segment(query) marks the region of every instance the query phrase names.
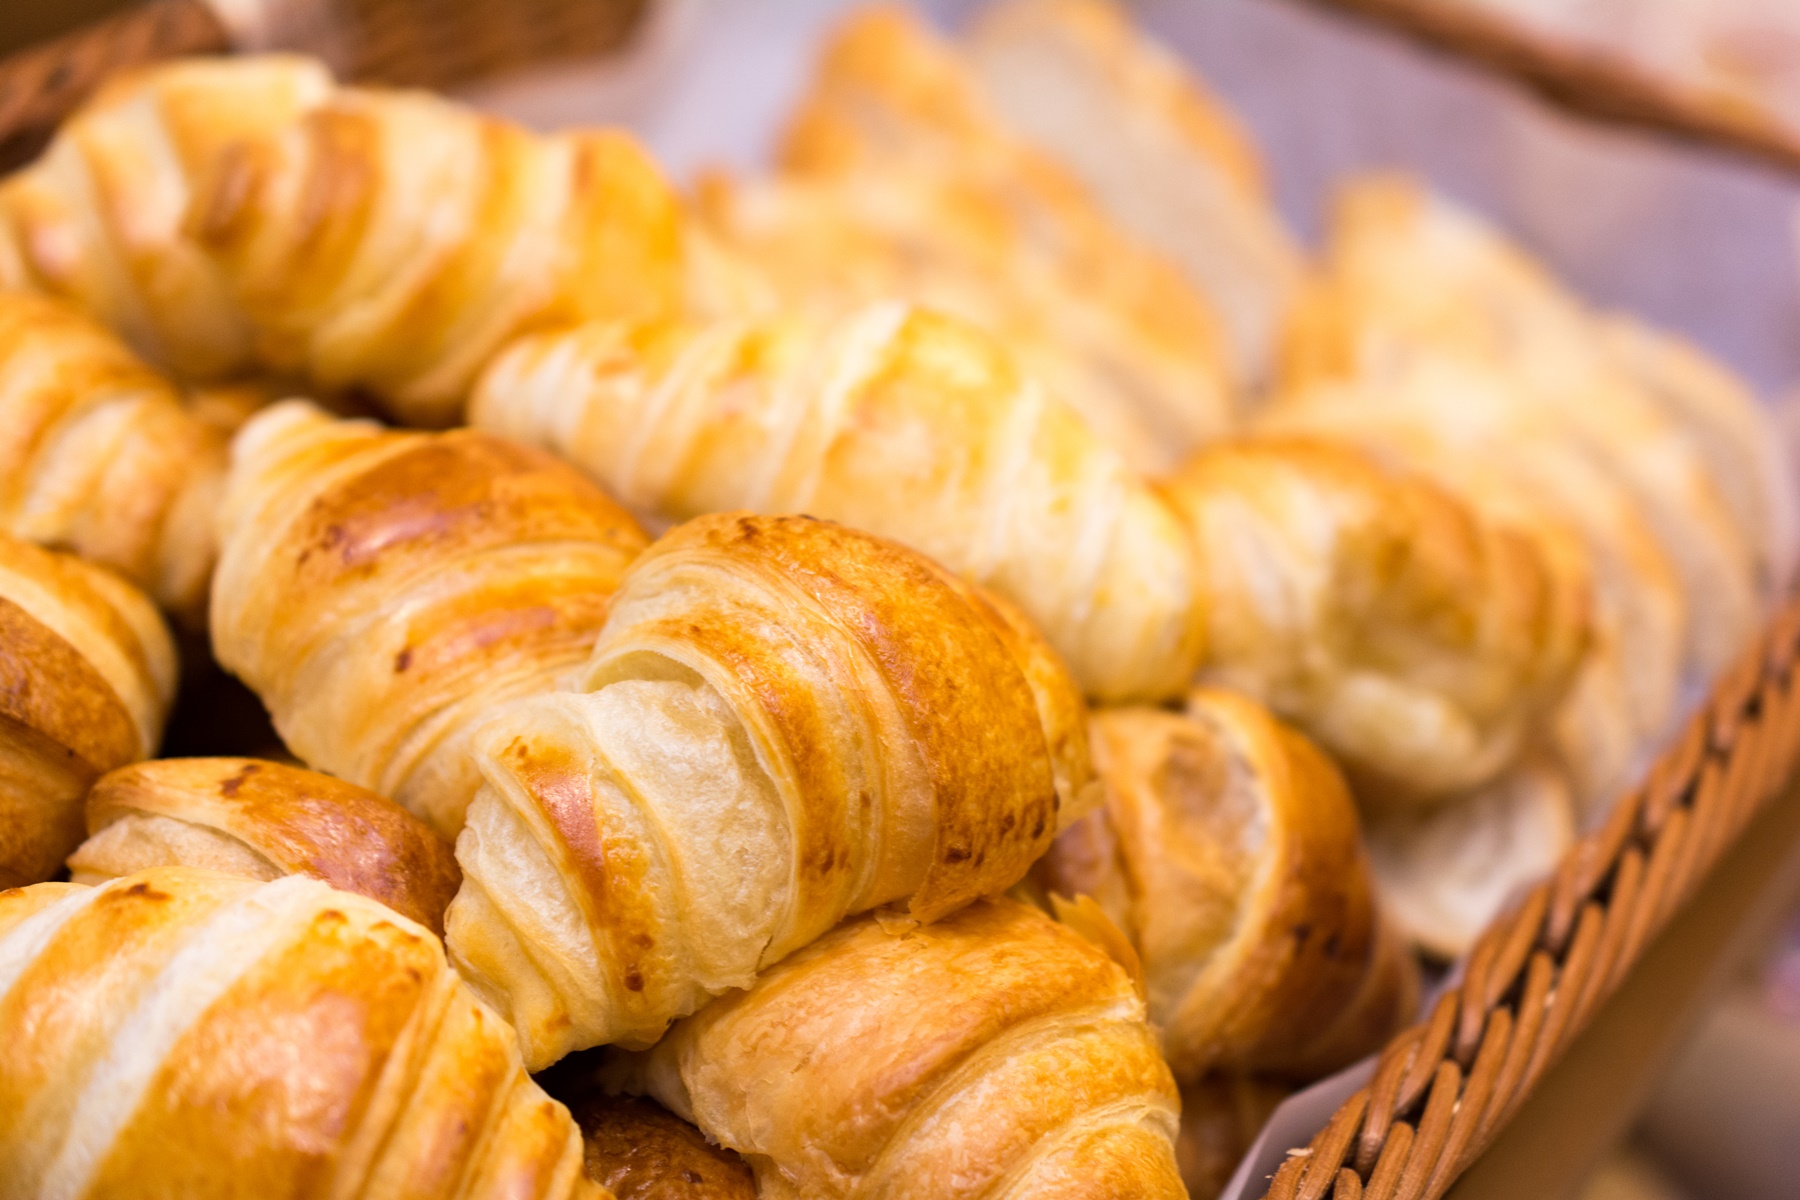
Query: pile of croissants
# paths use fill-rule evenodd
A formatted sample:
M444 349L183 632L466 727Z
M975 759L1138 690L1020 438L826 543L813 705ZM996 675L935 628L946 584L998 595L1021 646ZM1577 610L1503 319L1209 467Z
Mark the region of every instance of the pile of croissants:
M528 132L434 95L338 85L318 62L282 55L177 61L115 80L0 190L0 1157L0 1196L1137 1198L1214 1194L1280 1097L1373 1051L1416 1015L1421 957L1450 960L1637 777L1693 698L1749 637L1795 567L1793 482L1753 395L1677 338L1586 306L1475 217L1396 176L1347 183L1322 254L1306 254L1273 211L1254 147L1200 82L1101 0L1001 0L953 37L896 8L855 11L830 39L766 178L708 174L681 191L620 131ZM184 647L203 647L263 703L282 744L259 757L156 758Z

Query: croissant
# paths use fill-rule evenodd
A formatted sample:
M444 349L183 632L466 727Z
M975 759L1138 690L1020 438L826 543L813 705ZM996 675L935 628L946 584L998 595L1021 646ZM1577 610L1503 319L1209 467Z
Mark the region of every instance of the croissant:
M542 454L469 430L432 435L386 431L366 421L336 421L309 405L292 401L262 411L237 436L220 522L221 550L210 615L216 659L260 694L286 744L306 763L393 798L446 837L454 837L479 779L467 753L467 732L503 700L550 689L586 657L622 571L648 540L625 512L574 471Z
M1130 939L1143 964L1150 1018L1163 1033L1165 1056L1177 1079L1190 1084L1222 1068L1316 1079L1371 1052L1412 1018L1420 990L1415 964L1377 906L1352 799L1337 769L1311 744L1244 697L1212 688L1192 693L1185 715L1141 707L1101 711L1091 721L1092 752L1106 791L1105 806L1063 833L1037 870L1052 895L1092 895Z
M187 229L228 280L256 330L259 358L273 369L302 372L326 388L360 388L405 422L442 426L457 421L471 376L504 340L535 325L592 318L657 316L679 305L682 271L679 204L654 166L626 134L602 130L539 136L427 93L340 89L297 121L232 145L194 197Z
M899 932L870 917L849 923L678 1025L648 1053L622 1054L607 1066L604 1082L618 1089L648 1093L750 1162L763 1200L863 1196L1016 1200L1054 1197L1185 1198L1173 1154L1179 1100L1130 976L1097 947L1029 906L1001 898L975 904L931 926Z
M758 288L719 270L689 285L690 314L703 317L764 315L782 311L813 311L827 316L877 300L900 299L962 318L991 332L1137 470L1161 472L1228 427L1234 418L1234 393L1211 311L1173 272L1129 246L1116 246L1076 265L1031 238L1033 222L1008 211L1004 187L976 172L944 172L897 164L889 168L827 179L780 177L742 181L715 170L703 179L693 206L691 248L705 240L721 258L754 275Z
M0 888L47 880L82 837L81 800L98 774L154 753L176 684L176 657L171 637L149 600L118 577L79 559L0 535Z
M1590 597L1582 583L1558 570L1553 552L1521 528L1484 519L1464 502L1415 473L1381 463L1338 441L1266 434L1228 440L1200 453L1168 483L1165 494L1192 529L1204 573L1210 644L1202 676L1258 699L1318 741L1352 773L1360 798L1397 806L1429 804L1492 779L1515 760L1572 678L1588 636Z
M1367 830L1370 859L1385 904L1408 939L1425 952L1446 962L1466 955L1482 932L1523 889L1553 873L1576 840L1576 803L1567 776L1555 762L1529 755L1499 779L1456 802L1427 813L1403 812L1375 814Z
M1047 646L1012 608L896 545L816 519L724 514L693 521L663 536L626 572L589 661L572 679L574 692L531 697L498 710L472 741L484 779L456 848L465 880L446 917L450 952L467 979L517 1027L533 1070L585 1045L653 1043L668 1024L859 912L891 904L896 916L924 923L1016 883L1064 825L1099 799L1088 766L1081 697Z
M1265 381L1272 368L1282 322L1307 276L1306 256L1271 204L1257 152L1239 123L1180 59L1142 33L1122 6L1097 0L1007 0L981 8L963 42L965 59L984 96L1009 127L1073 172L1117 223L1174 263L1213 303L1225 326L1231 362L1238 377L1256 385Z
M461 879L450 847L415 818L385 798L331 777L273 762L239 758L163 759L124 767L104 775L89 792L86 805L87 838L68 860L73 882L93 884L156 866L179 865L202 867L263 881L294 874L306 875L384 903L397 912L441 935L445 910Z
M1665 375L1660 353L1642 344L1628 351L1545 273L1473 217L1404 180L1379 177L1348 186L1337 206L1324 278L1295 315L1286 340L1285 384L1295 392L1320 381L1361 380L1384 392L1421 360L1449 355L1472 360L1515 381L1515 396L1541 427L1592 459L1631 499L1678 573L1690 610L1686 653L1691 673L1701 681L1727 665L1759 618L1769 591L1793 562L1793 545L1778 542L1791 528L1792 484L1778 464L1777 441L1742 390L1695 388L1691 374L1668 369L1666 384L1646 386L1639 380Z
M1673 726L1683 679L1690 610L1677 569L1630 493L1578 446L1569 443L1505 376L1451 356L1421 362L1385 383L1320 384L1284 398L1260 421L1260 428L1326 434L1351 441L1425 472L1488 515L1531 530L1540 545L1557 548L1555 556L1565 574L1585 580L1592 596L1591 635L1575 679L1551 718L1549 741L1584 807L1595 812L1632 783Z
M841 306L896 296L964 315L1004 339L1141 469L1164 470L1230 424L1235 386L1220 313L1174 266L1123 230L1068 168L1018 137L989 105L956 47L935 36L903 10L872 6L852 14L829 42L813 82L784 135L780 182L728 211L728 240L761 263L791 305L822 289Z
M796 318L701 324L595 324L523 338L498 356L477 385L469 416L479 427L562 454L637 509L677 519L732 508L817 514L903 542L1016 602L1046 635L1089 695L1106 700L1154 699L1179 694L1191 677L1205 638L1196 567L1186 532L1164 503L1081 423L1019 372L1003 348L972 325L891 303L863 309L832 323Z
M61 302L22 293L0 293L0 519L12 535L74 552L120 572L191 626L202 621L216 548L213 517L225 470L226 444L224 433L186 408L180 395L103 329Z
M545 1095L522 1070L512 1032L460 984L431 934L380 904L299 875L263 882L174 866L141 872L95 887L46 883L0 896L0 1197L119 1196L357 1195L369 1198L503 1196L603 1199L607 1194L583 1177L580 1137L565 1108Z
M218 269L182 227L192 197L228 145L246 137L263 136L287 127L330 95L333 81L321 63L293 55L184 59L119 76L65 121L43 157L0 183L0 287L33 289L64 297L125 336L139 352L189 378L213 379L241 372L254 361L254 332Z

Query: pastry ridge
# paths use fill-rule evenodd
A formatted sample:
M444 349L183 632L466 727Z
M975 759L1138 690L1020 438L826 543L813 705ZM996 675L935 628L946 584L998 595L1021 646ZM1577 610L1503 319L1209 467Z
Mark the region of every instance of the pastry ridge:
M570 678L572 691L534 697L497 710L473 740L484 781L457 849L466 881L446 918L452 955L480 992L515 1021L534 1066L596 1043L649 1044L670 1021L811 941L846 916L882 906L899 921L924 924L1017 882L1059 829L1095 803L1079 694L1048 648L1012 608L902 547L818 519L728 513L697 519L664 535L627 572L587 665Z
M46 880L81 838L81 800L100 773L154 754L175 688L177 666L173 641L150 600L118 576L75 557L0 535L0 815L0 886L17 886Z

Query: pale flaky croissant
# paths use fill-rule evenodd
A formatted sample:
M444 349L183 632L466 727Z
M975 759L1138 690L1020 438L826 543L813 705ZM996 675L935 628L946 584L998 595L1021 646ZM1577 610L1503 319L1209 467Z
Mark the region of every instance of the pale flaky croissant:
M183 59L117 77L63 124L45 154L0 184L0 286L37 290L64 297L125 336L139 352L187 377L211 379L241 372L255 361L253 329L215 264L196 246L183 227L193 195L216 168L219 156L235 141L284 129L330 94L333 82L323 64L295 55Z
M385 903L396 911L441 935L444 912L461 879L450 846L394 802L335 778L275 762L238 758L183 758L138 763L107 773L90 790L86 804L87 840L68 858L73 882L93 884L153 867L177 865L206 868L266 881L290 874L306 875Z
M1371 861L1385 904L1408 939L1426 953L1450 962L1467 953L1494 918L1526 888L1553 872L1576 841L1577 810L1569 779L1556 760L1530 754L1498 780L1431 812L1387 812L1373 817L1366 829Z
M305 762L397 800L447 837L454 837L478 780L465 752L468 730L497 703L548 689L586 658L620 574L648 540L624 511L578 473L543 454L471 430L434 434L389 432L365 421L339 421L302 402L265 409L236 439L221 526L221 554L211 609L214 654L261 696L286 744Z
M173 386L145 366L109 332L67 304L26 293L0 291L0 525L15 536L72 551L120 572L189 624L202 622L216 549L213 521L225 471L226 435L187 407Z
M235 143L194 198L187 228L224 274L256 331L257 357L269 368L301 372L324 388L358 388L405 422L447 426L458 419L468 383L487 357L509 336L548 322L666 314L680 303L682 267L679 204L653 164L625 133L592 130L540 136L427 93L343 88L293 123Z
M1131 976L1097 946L1027 905L1003 899L979 903L923 929L890 929L871 917L851 922L676 1026L652 1051L617 1057L602 1076L611 1086L652 1095L752 1164L763 1200L865 1196L907 1200L1185 1197L1173 1153L1179 1101Z
M162 868L127 876L98 887L48 883L0 894L0 1197L356 1195L376 1199L494 1196L602 1199L607 1194L583 1176L581 1139L565 1108L543 1093L521 1067L513 1032L460 983L430 932L375 902L298 875L263 883L190 868Z
M1555 438L1591 460L1634 505L1677 571L1688 604L1687 661L1695 679L1705 679L1728 662L1794 564L1793 485L1778 444L1748 393L1689 348L1629 322L1601 320L1479 219L1404 179L1379 176L1346 185L1336 204L1325 272L1293 316L1284 347L1284 389L1295 393L1331 381L1363 382L1379 397L1431 360L1452 356L1502 377L1534 426L1533 441Z
M1221 314L1174 266L1126 232L1064 163L1019 138L991 105L957 48L900 8L871 5L852 14L832 36L783 140L781 180L732 208L709 204L729 244L748 251L791 305L821 291L841 304L897 296L966 315L1003 338L1141 469L1165 469L1228 425L1236 403Z
M0 886L9 887L49 879L82 836L82 798L100 773L154 754L175 686L176 657L169 633L149 600L121 578L77 558L0 535Z
M1590 599L1586 587L1557 569L1550 551L1520 528L1493 521L1417 472L1377 461L1342 441L1266 434L1228 439L1200 453L1166 484L1166 495L1194 532L1207 600L1209 647L1202 677L1254 696L1317 740L1351 771L1360 798L1397 806L1434 803L1493 778L1516 759L1570 681L1588 637Z
M898 163L887 169L820 178L774 177L743 180L715 170L704 177L694 199L690 257L698 273L708 244L712 262L736 265L735 276L716 269L689 285L690 311L699 316L751 316L786 310L830 314L879 300L902 299L962 318L993 333L1137 470L1165 471L1232 423L1235 405L1210 311L1175 275L1133 249L1116 247L1075 264L1030 236L1035 223L1008 210L1004 188L979 172L930 170Z
M1011 607L896 544L812 518L725 514L694 520L662 537L626 572L588 664L572 678L573 689L498 708L473 741L484 779L456 848L465 881L447 916L449 948L465 976L516 1025L534 1070L586 1045L652 1043L670 1022L815 939L847 916L889 904L896 919L926 922L1016 883L1060 829L1099 799L1089 773L1081 696L1050 649Z
M1257 150L1240 124L1181 57L1154 41L1132 18L1126 6L1106 0L1005 0L980 8L962 42L963 56L988 102L1011 128L1072 171L1117 223L1175 264L1212 302L1224 326L1234 372L1244 381L1257 386L1268 379L1285 315L1308 274L1305 254L1274 208Z
M1352 798L1336 768L1314 746L1251 700L1220 689L1198 689L1182 714L1140 707L1097 712L1090 727L1096 763L1106 791L1105 806L1064 832L1036 871L1038 882L1053 895L1091 895L1131 940L1142 962L1151 1019L1163 1033L1165 1055L1178 1080L1192 1084L1211 1071L1265 1072L1305 1080L1322 1076L1371 1052L1412 1018L1420 989L1413 959L1377 904Z
M1261 420L1261 427L1339 438L1421 471L1492 518L1528 531L1566 577L1585 581L1593 599L1590 638L1571 688L1550 717L1548 743L1569 775L1577 797L1592 810L1610 802L1632 783L1673 726L1684 680L1690 609L1679 573L1630 493L1580 446L1571 444L1507 376L1454 356L1426 359L1382 382L1319 383L1282 398Z
M883 303L828 321L797 316L748 322L596 324L524 338L500 355L478 384L470 416L481 427L562 453L638 510L676 519L732 508L817 514L903 542L1013 600L1037 623L1090 695L1107 700L1154 699L1179 694L1191 676L1204 642L1203 604L1189 537L1161 499L1081 422L1021 371L1001 344L970 324L909 306Z

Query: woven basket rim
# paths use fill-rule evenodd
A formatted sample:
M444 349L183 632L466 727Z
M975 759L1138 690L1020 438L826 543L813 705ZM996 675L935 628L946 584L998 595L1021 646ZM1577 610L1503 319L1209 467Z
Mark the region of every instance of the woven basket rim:
M1307 0L1318 8L1359 18L1520 84L1562 109L1590 119L1630 126L1701 145L1743 154L1791 172L1800 170L1800 131L1767 111L1721 89L1675 84L1622 57L1558 40L1499 14L1445 0Z

